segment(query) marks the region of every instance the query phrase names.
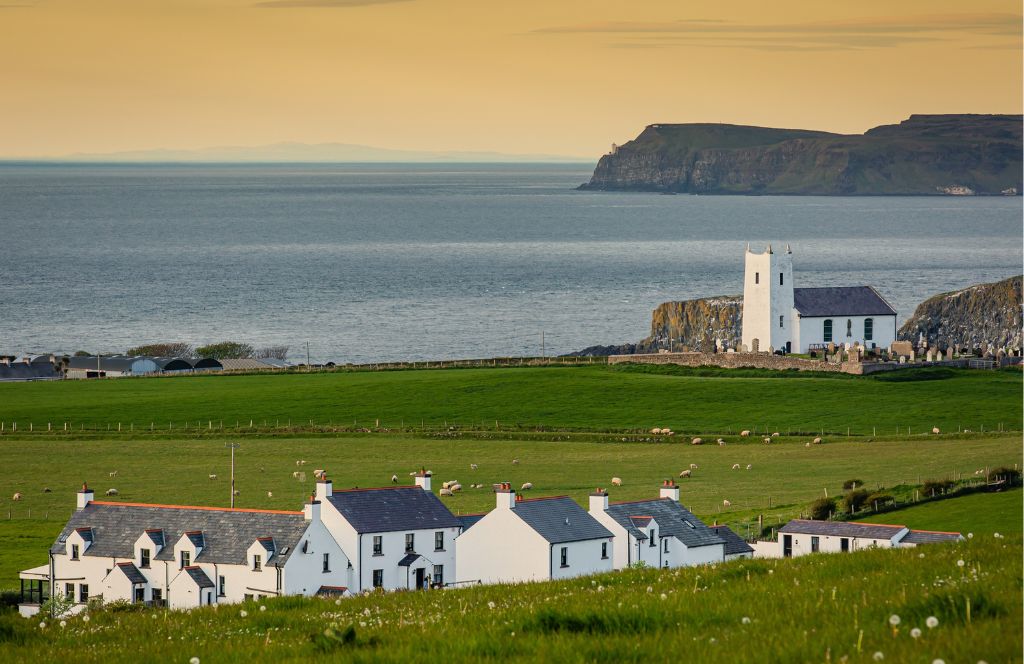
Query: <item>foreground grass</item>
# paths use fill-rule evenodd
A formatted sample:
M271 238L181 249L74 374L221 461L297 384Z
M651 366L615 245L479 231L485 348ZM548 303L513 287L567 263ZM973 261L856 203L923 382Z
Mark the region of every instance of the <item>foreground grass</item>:
M1020 372L946 371L940 381L927 371L918 376L929 380L883 380L875 378L792 377L782 380L719 371L709 378L688 372L602 366L507 369L440 370L123 379L0 385L0 421L18 421L23 432L31 421L38 428L70 421L73 427L135 427L180 428L184 422L254 423L304 423L399 427L453 423L478 426L515 425L607 430L633 428L670 427L679 432L737 432L744 429L803 432L825 431L883 436L930 431L936 425L944 431L1019 429L1022 417Z
M965 534L1021 533L1024 516L1022 501L1024 494L1020 489L995 493L980 493L913 506L908 508L871 516L857 520L869 523L899 523L917 529L961 532Z
M597 486L610 488L613 501L655 497L661 481L696 463L692 478L681 480L682 502L707 521L727 522L744 535L762 514L766 524L782 524L826 491L837 496L845 479L858 478L870 487L918 484L925 479L972 474L977 468L1021 464L1020 437L927 437L871 442L840 437L806 448L803 437L767 445L733 436L725 447L674 443L611 443L477 439L418 439L370 435L346 437L301 438L249 437L241 440L236 456L237 506L296 510L312 489L312 469L327 468L337 488L390 485L394 473L402 484L412 483L408 473L424 466L434 472L436 483L457 478L468 488L445 502L454 513L470 513L493 509L494 497L488 486L494 482L534 483L533 496L568 494L580 502ZM113 500L226 506L229 499L229 453L223 438L66 440L36 437L0 440L0 588L17 586L17 571L46 562L46 549L74 508L74 492L87 480L100 497L110 487L120 492ZM305 460L306 481L294 479L297 460ZM613 475L622 478L622 487L610 487ZM9 500L16 491L24 495L19 503ZM469 489L469 484L484 484L488 489Z
M910 549L877 549L846 555L826 554L786 560L744 560L710 568L672 570L633 570L564 582L369 596L342 600L286 598L182 613L153 610L136 613L95 612L87 623L82 617L69 618L64 628L56 621L0 616L0 660L11 662L68 661L87 662L186 661L195 656L204 664L240 661L281 661L418 662L422 661L645 662L677 659L706 662L875 662L879 656L894 662L1004 662L1021 661L1021 617L1020 536L998 539L987 535L965 543ZM925 625L929 616L939 621L933 629ZM900 616L898 628L889 624L892 615ZM349 638L334 638L350 629Z

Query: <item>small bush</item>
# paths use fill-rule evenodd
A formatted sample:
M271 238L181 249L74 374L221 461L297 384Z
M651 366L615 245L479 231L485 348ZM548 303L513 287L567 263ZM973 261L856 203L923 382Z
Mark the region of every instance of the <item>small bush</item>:
M835 498L827 498L823 497L818 499L811 503L809 510L811 519L816 520L828 520L832 514L836 512L836 502Z
M942 495L948 493L955 485L953 481L944 479L932 479L925 482L922 489L922 494L927 497Z
M871 492L862 488L849 491L843 498L843 508L848 514L853 514L863 508Z
M895 499L893 495L885 492L876 492L867 497L864 504L868 509L876 509L889 506L895 503Z
M1012 485L1019 484L1021 480L1021 472L1015 469L1007 467L1000 467L991 470L988 475L989 481L999 480L1003 480Z
M849 479L843 483L842 488L845 492L850 490L865 486L863 480L857 479Z

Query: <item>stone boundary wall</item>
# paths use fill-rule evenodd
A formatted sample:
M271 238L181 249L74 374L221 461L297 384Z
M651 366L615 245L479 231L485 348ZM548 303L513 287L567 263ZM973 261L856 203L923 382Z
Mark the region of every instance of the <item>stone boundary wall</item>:
M761 369L833 372L861 375L926 366L940 366L966 368L969 366L969 359L963 359L929 362L909 362L902 364L895 362L844 362L840 364L822 361L771 354L766 352L752 353L710 353L687 352L683 353L669 353L622 355L608 356L608 364L671 364L694 367L709 366L725 368L757 368Z

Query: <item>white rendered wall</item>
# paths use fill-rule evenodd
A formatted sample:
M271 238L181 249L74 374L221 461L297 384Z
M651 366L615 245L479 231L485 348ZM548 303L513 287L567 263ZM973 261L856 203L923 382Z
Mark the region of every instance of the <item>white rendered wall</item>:
M786 252L764 253L757 254L747 250L745 256L744 293L742 323L742 343L751 351L754 338L759 339L759 351L767 351L770 346L777 350L785 348L787 342L793 340L793 283L792 254ZM782 285L778 283L782 274ZM783 324L779 325L780 316Z
M315 594L321 586L337 586L350 587L351 575L348 558L322 522L313 521L284 565L283 589L285 594L310 596ZM324 553L329 554L329 572L323 573L323 557ZM305 554L302 550L302 542L308 542Z
M459 582L479 582L486 583L517 582L547 580L550 574L549 543L508 508L498 508L491 511L470 528L462 533L456 541L458 564L455 576Z
M878 538L857 538L853 537L847 538L850 543L850 551L876 547L887 548L895 547L897 541L907 533L908 529L904 528L890 539ZM779 533L778 546L778 555L782 557L784 549L784 538L787 534L792 536L792 556L796 557L812 553L811 546L811 539L812 535L796 533ZM841 552L841 536L817 536L819 540L819 553L836 553Z
M806 353L811 344L828 345L824 338L824 320L832 319L832 342L839 346L856 342L870 349L873 344L879 348L888 348L892 342L896 340L896 315L887 316L844 316L822 317L801 317L797 319L799 328L794 345L794 352ZM873 332L871 340L864 340L864 323L867 318L873 319ZM851 321L851 337L846 334L847 320Z
M696 547L687 547L679 540L673 537L670 541L670 547L668 559L670 567L683 567L724 562L725 557L724 544L718 544Z
M551 550L551 579L563 579L609 571L613 571L613 559L610 551L613 538L582 540L583 541L550 544L545 541L545 546L549 546ZM566 547L568 556L568 567L561 567L561 549ZM609 553L607 558L601 558L602 543L608 543Z

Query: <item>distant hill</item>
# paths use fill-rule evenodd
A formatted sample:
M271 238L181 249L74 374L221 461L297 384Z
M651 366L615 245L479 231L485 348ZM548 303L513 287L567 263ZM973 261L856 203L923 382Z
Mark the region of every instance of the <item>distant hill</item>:
M580 189L712 194L898 195L1020 195L1022 188L1022 115L914 115L899 124L877 127L860 136L794 129L780 129L724 124L656 124L647 126L638 137L601 157L591 180Z
M286 142L260 146L226 146L187 150L156 149L105 153L78 153L56 158L30 159L31 161L62 162L132 163L154 162L211 163L460 163L486 162L507 163L531 163L540 162L563 163L581 163L588 160L582 157L542 154L510 154L495 152L395 150L355 144L333 143L314 144Z

